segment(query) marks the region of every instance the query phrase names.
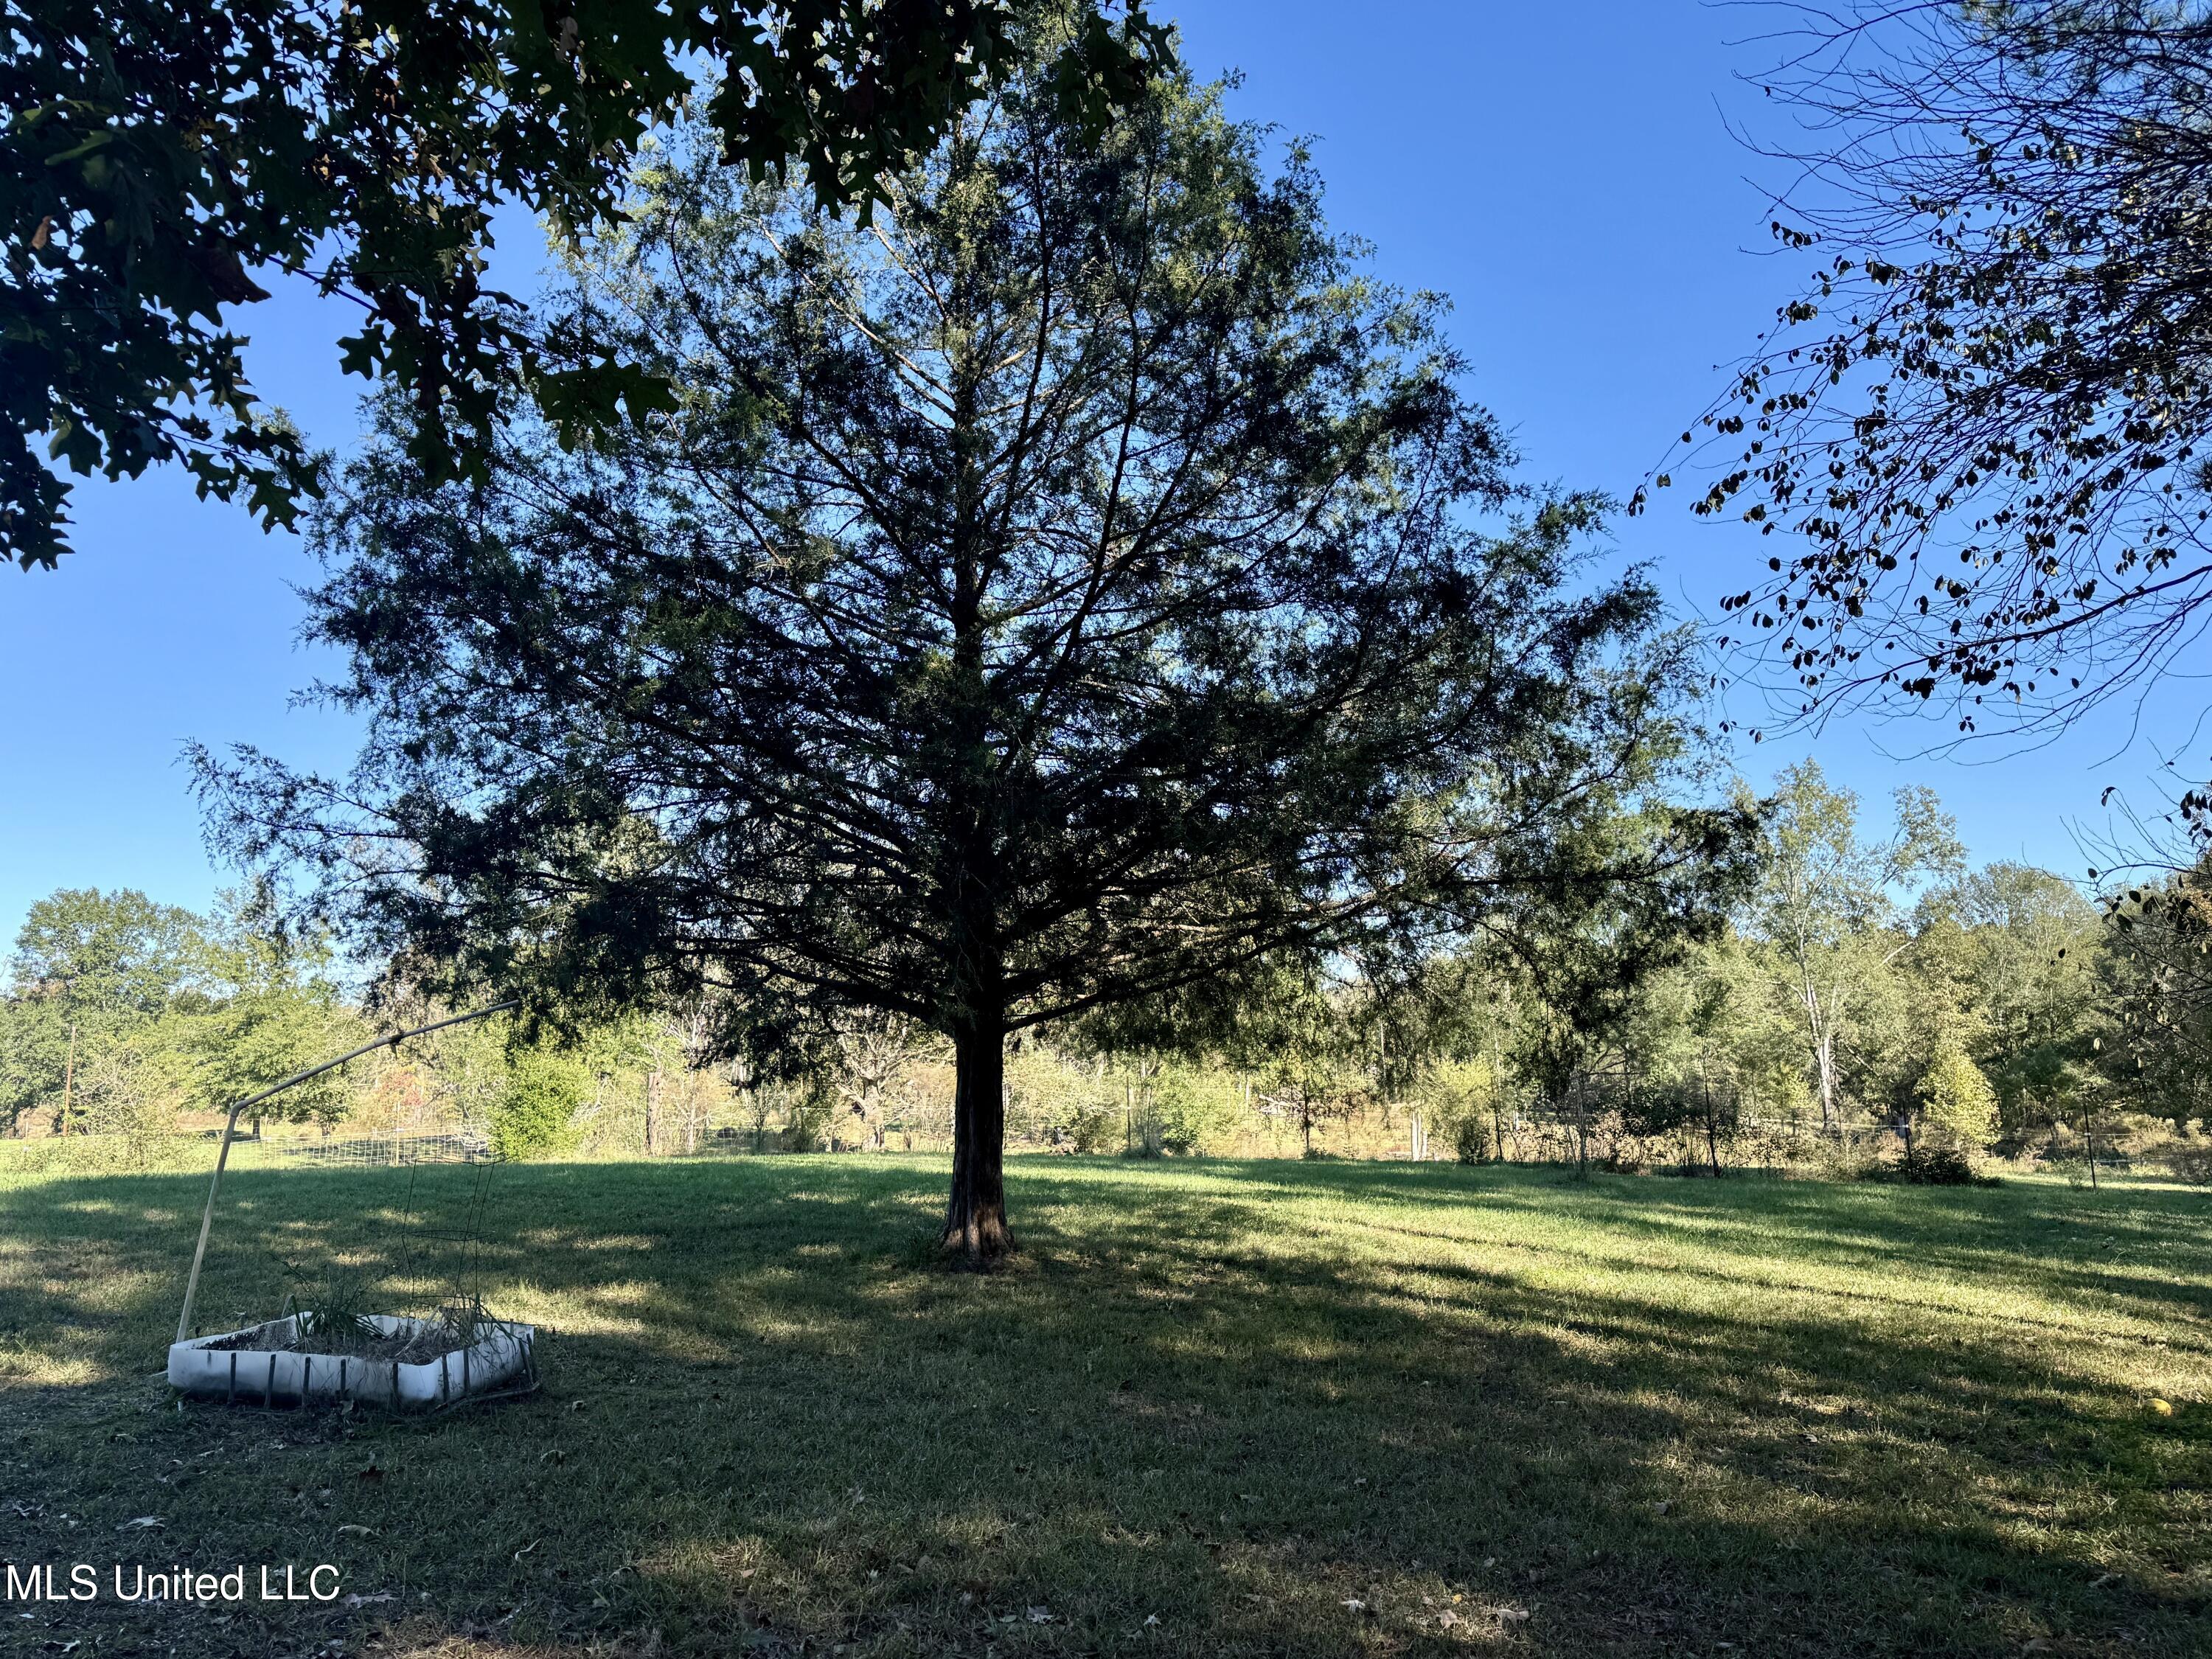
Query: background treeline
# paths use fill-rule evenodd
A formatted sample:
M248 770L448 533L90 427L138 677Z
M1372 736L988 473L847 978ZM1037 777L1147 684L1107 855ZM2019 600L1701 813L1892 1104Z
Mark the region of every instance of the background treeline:
M1883 822L1808 763L1785 774L1765 811L1756 881L1715 941L1626 988L1603 938L1533 933L1505 948L1291 970L1224 1015L1203 997L1016 1038L1006 1066L1010 1136L1018 1145L1090 1153L1451 1157L1713 1171L1747 1168L1878 1168L1960 1179L1984 1155L2061 1161L2084 1172L2142 1155L2199 1176L2212 1105L2212 863L2093 898L2053 872L2008 862L1967 869L1948 820L1926 791L1901 790ZM562 1034L524 1032L505 1017L413 1041L283 1095L248 1127L374 1159L428 1136L507 1156L942 1148L949 1141L952 1059L943 1041L895 1017L858 1015L802 1053L708 1063L703 1010L672 1010ZM228 894L204 917L127 891L62 890L36 904L18 935L0 1014L0 1125L20 1139L87 1138L72 1152L131 1163L173 1155L179 1136L204 1143L228 1104L324 1057L445 1011L388 988L372 1010L349 991L326 942L288 932L254 892Z

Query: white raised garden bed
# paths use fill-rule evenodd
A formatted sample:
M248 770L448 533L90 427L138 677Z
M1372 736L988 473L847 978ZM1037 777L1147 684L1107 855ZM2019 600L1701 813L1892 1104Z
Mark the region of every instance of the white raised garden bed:
M486 1321L476 1326L474 1342L416 1359L368 1354L300 1352L302 1317L295 1314L258 1326L175 1343L168 1350L167 1380L173 1388L194 1397L260 1406L294 1407L349 1400L400 1410L433 1407L535 1382L534 1327L514 1322ZM386 1340L384 1348L402 1347L408 1339L434 1337L435 1322L378 1314L367 1318Z

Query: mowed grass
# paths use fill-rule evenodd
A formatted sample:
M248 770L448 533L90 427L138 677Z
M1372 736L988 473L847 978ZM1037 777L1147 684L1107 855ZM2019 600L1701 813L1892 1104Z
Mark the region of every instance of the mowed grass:
M204 1307L265 1312L274 1259L355 1262L404 1304L471 1275L501 1310L549 1327L540 1396L428 1421L176 1405L158 1381L203 1184L187 1177L52 1178L0 1189L0 1553L15 1561L337 1565L359 1607L0 1607L0 1650L97 1654L555 1654L1143 1655L2020 1653L2172 1655L2212 1651L2212 1227L2199 1194L2027 1184L1960 1191L1393 1165L1016 1160L1011 1184L1023 1255L989 1277L943 1272L923 1249L944 1169L921 1158L792 1158L517 1167L470 1172L249 1172L228 1188Z

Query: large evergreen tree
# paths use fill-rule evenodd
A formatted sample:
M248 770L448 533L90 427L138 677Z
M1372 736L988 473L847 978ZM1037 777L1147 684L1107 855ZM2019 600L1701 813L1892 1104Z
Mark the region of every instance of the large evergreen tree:
M314 634L351 654L342 696L373 719L355 776L319 781L258 761L211 772L241 851L308 859L374 945L568 1003L723 989L714 1006L789 1022L860 1006L945 1032L957 1052L956 1156L946 1241L982 1258L1009 1246L1001 1173L1003 1045L1009 1032L1397 933L1462 933L1534 893L1648 880L1682 896L1727 823L1691 813L1595 866L1574 825L1651 786L1669 751L1671 704L1635 656L1651 643L1657 601L1646 586L1590 580L1575 550L1599 504L1516 492L1498 426L1465 398L1432 302L1376 287L1327 224L1304 155L1271 176L1255 130L1226 119L1216 94L1170 79L1093 143L1040 70L975 106L861 228L680 145L639 179L631 228L580 264L541 349L635 364L678 388L678 404L574 446L518 414L481 483L439 483L400 410L319 527L331 574L315 597Z

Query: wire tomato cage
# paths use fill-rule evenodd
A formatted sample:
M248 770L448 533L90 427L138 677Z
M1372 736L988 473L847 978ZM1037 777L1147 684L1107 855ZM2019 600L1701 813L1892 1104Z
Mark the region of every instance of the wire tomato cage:
M435 1410L532 1393L538 1385L533 1326L494 1317L474 1291L459 1290L427 1316L368 1310L362 1286L333 1279L302 1305L292 1296L276 1317L238 1329L202 1336L195 1332L194 1314L229 1154L240 1115L292 1088L377 1050L516 1008L520 1000L512 999L390 1034L305 1069L231 1106L226 1116L167 1364L167 1380L180 1394L234 1404L303 1407L317 1403L379 1405L393 1410ZM471 1224L463 1234L437 1236L462 1248L465 1265L475 1262L483 1205L496 1159L488 1146L465 1137L438 1136L436 1147L412 1148L398 1139L331 1161L350 1165L406 1164L410 1170L405 1212L412 1220L415 1171L422 1161L464 1161L481 1166L466 1205Z

